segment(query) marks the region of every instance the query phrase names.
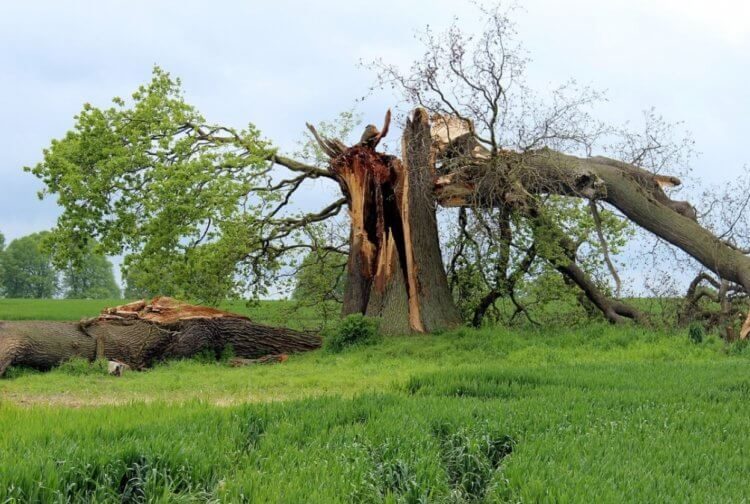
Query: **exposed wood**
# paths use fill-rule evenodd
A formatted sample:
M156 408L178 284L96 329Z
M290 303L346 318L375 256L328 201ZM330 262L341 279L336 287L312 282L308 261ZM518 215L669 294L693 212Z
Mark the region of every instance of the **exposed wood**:
M748 315L744 322L740 331L740 339L747 339L750 334L750 314L748 314Z
M403 159L377 152L375 148L389 130L390 110L386 115L382 131L372 125L368 126L359 143L343 150L339 141L324 138L310 128L320 146L330 157L330 171L336 177L347 199L351 221L349 262L347 268L347 282L343 314L361 313L382 318L380 329L387 333L425 332L448 328L458 324L459 318L448 288L438 240L433 191L435 173L432 137L428 118L424 111L416 111L405 127L403 145Z
M115 376L122 376L123 374L131 369L127 364L114 360L108 360L108 374Z

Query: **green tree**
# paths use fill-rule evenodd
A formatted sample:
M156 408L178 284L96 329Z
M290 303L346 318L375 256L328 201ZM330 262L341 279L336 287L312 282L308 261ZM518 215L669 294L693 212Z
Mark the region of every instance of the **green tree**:
M150 82L138 88L129 100L114 98L111 108L98 108L86 103L77 117L74 128L44 151L44 161L29 170L47 186L43 194L55 194L63 211L52 237L56 263L65 265L85 254L88 241L93 237L106 255L125 255L124 269L136 289L143 291L215 302L235 293L262 295L275 280L277 272L294 261L299 250L295 245L303 227L339 213L346 203L343 197L317 214L292 213L284 208L306 178L331 177L328 171L278 156L252 124L241 130L208 123L197 110L184 101L179 81L157 67ZM280 182L274 164L287 167L295 176Z
M139 287L139 284L143 283L147 284L150 283L146 279L139 281L135 272L126 272L123 277L124 287L123 294L123 298L129 300L145 299L152 298L158 295L170 296L174 294L168 291L163 291L155 293L143 287Z
M6 296L12 298L50 298L56 295L58 291L58 273L53 264L51 256L43 247L43 242L48 233L43 232L26 236L12 241L3 252L0 264L0 282L4 287Z
M70 265L63 271L63 286L66 298L73 299L105 299L120 298L121 292L114 276L112 263L101 253L96 252L95 248L91 246L90 250L76 263Z
M5 246L5 237L1 232L0 234L0 270L1 272L2 264L3 253ZM0 297L4 296L5 292L5 291L2 279L2 275L0 275Z

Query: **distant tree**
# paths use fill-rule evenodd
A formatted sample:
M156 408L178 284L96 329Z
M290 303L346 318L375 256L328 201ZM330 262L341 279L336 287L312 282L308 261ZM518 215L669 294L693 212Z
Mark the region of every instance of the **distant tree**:
M5 239L4 235L0 232L0 267L1 269L2 259L2 254L4 250L5 246ZM4 286L2 281L2 277L0 274L0 297L4 297Z
M102 254L95 251L91 246L89 252L83 256L78 264L72 264L66 268L63 274L63 285L65 297L71 299L95 299L120 298L121 292L114 276L112 263Z
M42 242L47 232L42 232L29 235L12 241L2 253L2 261L0 261L0 282L4 287L6 297L13 298L50 298L58 294L58 274L52 263L51 256L42 248Z
M292 295L293 299L307 304L314 304L320 302L332 300L339 301L343 298L346 260L346 256L339 253L322 250L315 250L307 254L302 261L296 276L296 285Z

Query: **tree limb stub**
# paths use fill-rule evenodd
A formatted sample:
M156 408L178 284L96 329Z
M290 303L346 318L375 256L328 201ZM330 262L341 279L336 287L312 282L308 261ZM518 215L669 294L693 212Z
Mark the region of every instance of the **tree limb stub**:
M143 369L158 361L171 358L186 358L205 351L212 351L219 355L226 346L231 345L236 356L242 358L255 359L270 355L291 354L320 348L321 339L316 335L258 324L243 316L207 307L182 303L169 298L157 298L148 303L141 301L104 310L99 317L78 322L21 321L15 322L0 322L0 377L10 365L28 366L44 370L49 369L73 357L89 359L103 358L124 363L134 369Z

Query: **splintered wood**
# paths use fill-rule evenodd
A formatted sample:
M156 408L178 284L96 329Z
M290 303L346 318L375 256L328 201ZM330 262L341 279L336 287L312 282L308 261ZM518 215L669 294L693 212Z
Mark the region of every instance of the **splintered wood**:
M418 297L418 282L415 270L414 252L411 240L411 226L409 220L408 170L397 158L376 152L375 147L384 134L372 126L368 126L369 133L357 144L331 159L331 169L339 181L348 197L351 226L351 253L359 255L359 261L350 261L349 268L361 268L360 274L370 282L370 288L383 295L391 285L394 273L403 275L409 302L409 325L413 331L425 332L421 321ZM388 118L382 131L387 131Z
M390 110L386 115L382 130L368 124L359 143L347 148L340 141L323 137L311 125L307 125L322 149L330 158L329 171L339 183L347 200L351 221L350 248L343 308L343 314L360 313L381 318L381 331L392 334L443 330L457 325L460 321L447 281L440 251L434 203L436 146L448 146L456 134L466 135L466 124L447 119L434 135L442 141L435 140L431 134L429 116L425 110L417 109L407 121L402 138L402 159L376 151L377 146L389 129Z
M205 306L188 304L169 297L157 297L149 302L141 300L103 310L97 320L112 320L135 319L143 320L165 325L184 320L196 319L235 318L247 318L240 315Z

